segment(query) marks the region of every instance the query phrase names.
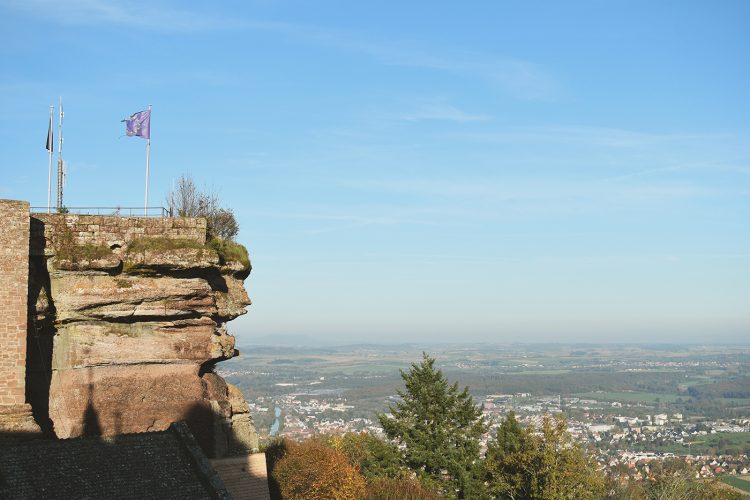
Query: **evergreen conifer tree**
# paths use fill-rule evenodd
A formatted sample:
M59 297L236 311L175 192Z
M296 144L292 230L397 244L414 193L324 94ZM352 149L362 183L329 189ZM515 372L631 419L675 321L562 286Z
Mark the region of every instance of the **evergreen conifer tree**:
M405 384L405 390L397 392L403 400L390 408L390 415L384 414L379 415L380 422L388 437L404 445L403 453L406 464L428 484L438 485L447 497L476 498L481 496L482 483L478 478L477 471L480 459L480 437L486 430L481 408L475 405L467 387L460 391L457 383L450 385L441 371L434 368L435 360L424 353L421 364L413 363L408 372L400 371Z

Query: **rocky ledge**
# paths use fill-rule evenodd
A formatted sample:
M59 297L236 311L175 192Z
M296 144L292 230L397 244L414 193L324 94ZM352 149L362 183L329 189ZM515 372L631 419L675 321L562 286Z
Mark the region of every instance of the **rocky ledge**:
M240 392L213 372L214 364L238 354L225 323L244 313L250 302L243 284L251 269L245 248L231 242L233 253L222 252L227 246L212 247L197 237L174 237L174 233L128 236L109 234L97 240L88 234L84 244L75 229L80 220L51 215L36 219L44 228L37 230L37 255L32 255L30 266L30 320L27 395L43 428L61 438L90 434L110 435L167 429L172 422L186 420L209 457L219 457L257 448L257 438L247 406Z

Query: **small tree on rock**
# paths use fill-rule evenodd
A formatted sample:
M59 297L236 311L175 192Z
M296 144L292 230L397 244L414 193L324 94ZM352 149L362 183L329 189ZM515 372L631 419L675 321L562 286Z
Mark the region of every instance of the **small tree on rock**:
M239 226L232 210L220 207L220 201L218 195L212 191L200 191L189 174L183 174L179 179L174 189L167 194L166 198L168 206L172 214L182 217L204 217L207 222L207 233L209 238L220 238L226 240L233 240L239 232Z

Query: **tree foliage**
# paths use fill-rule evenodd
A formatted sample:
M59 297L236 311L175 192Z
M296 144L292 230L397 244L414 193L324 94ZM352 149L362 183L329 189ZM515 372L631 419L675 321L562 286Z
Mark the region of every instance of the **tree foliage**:
M716 480L697 480L693 478L694 472L684 460L673 459L669 460L651 462L647 479L642 481L630 481L625 484L618 484L611 488L610 498L621 500L681 500L685 499L698 500L740 500L743 496L738 492Z
M359 468L360 472L369 480L381 478L403 478L410 475L410 471L403 465L400 453L397 447L369 433L348 433L342 436L332 436L328 438L331 446L342 451L348 458L352 464Z
M268 483L271 498L275 500L281 499L281 493L280 486L277 481L275 471L278 464L286 455L295 443L289 439L276 437L272 439L267 443L262 446L262 450L265 454L268 473Z
M209 238L220 238L226 240L233 240L239 232L239 226L232 210L221 207L218 195L213 191L203 191L198 188L189 174L183 174L178 180L174 189L166 195L167 204L171 212L181 217L202 217L206 219L207 225L207 233Z
M501 424L498 429L496 439L488 444L488 449L484 464L485 479L488 486L488 491L493 497L517 499L533 498L533 493L531 477L535 467L534 460L536 453L536 440L530 429L523 429L515 418L515 415L511 412Z
M350 462L344 453L329 446L317 439L311 439L301 443L294 443L288 446L286 453L274 466L273 475L279 487L282 498L292 500L351 500L363 498L366 491L366 480Z
M498 430L497 438L489 443L484 465L485 479L490 494L498 498L523 499L565 499L569 498L586 499L601 498L605 491L605 476L597 470L597 464L585 455L583 451L566 430L565 423L562 418L553 419L545 417L542 425L541 432L537 434L532 426L523 430L511 412L505 419Z
M364 498L367 500L438 500L442 497L435 492L427 488L414 478L387 478L376 478L370 481L368 485L367 493Z
M434 368L435 360L424 353L421 364L412 364L408 372L400 371L406 389L398 392L402 402L390 407L390 414L379 414L379 420L387 436L403 445L403 457L407 466L421 476L426 483L440 485L445 495L463 498L477 496L483 484L477 480L476 473L480 457L479 439L486 430L481 408L475 405L467 387L460 391L457 383L450 385L440 370Z
M368 433L350 433L343 435L323 435L298 443L288 439L276 439L270 442L265 449L269 473L269 487L272 498L282 499L293 498L352 498L348 495L351 491L360 498L371 500L429 500L441 498L436 492L421 484L410 470L403 466L398 449L390 443ZM324 480L335 475L339 475L340 482ZM343 488L339 493L332 493L337 488ZM321 452L321 447L329 450Z

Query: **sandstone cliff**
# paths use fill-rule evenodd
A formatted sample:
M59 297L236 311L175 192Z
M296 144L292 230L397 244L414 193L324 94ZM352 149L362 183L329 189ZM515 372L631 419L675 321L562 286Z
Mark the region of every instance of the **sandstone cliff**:
M186 420L208 455L216 457L257 447L257 439L243 395L213 372L214 363L235 356L234 338L227 333L226 323L244 313L250 301L242 283L251 271L245 248L205 245L205 222L201 219L156 219L69 215L32 215L29 287L29 362L27 370L27 396L43 428L61 438L90 434L112 435L166 429L173 421Z

